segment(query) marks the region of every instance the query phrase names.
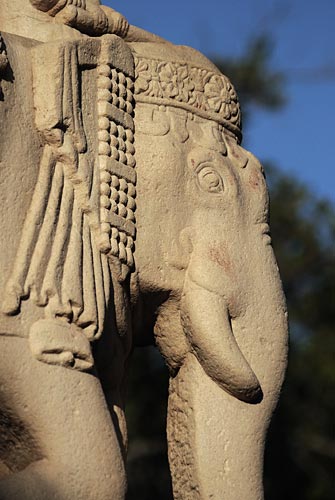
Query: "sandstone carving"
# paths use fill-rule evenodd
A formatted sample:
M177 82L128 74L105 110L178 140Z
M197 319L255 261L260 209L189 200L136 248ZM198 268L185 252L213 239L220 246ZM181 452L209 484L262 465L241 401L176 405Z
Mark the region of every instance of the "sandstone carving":
M0 8L0 84L1 262L1 385L0 499L124 499L126 491L125 465L127 442L124 393L126 372L133 346L155 342L164 357L171 374L168 416L169 459L175 499L262 499L263 454L266 431L280 391L286 364L287 314L278 271L271 246L268 222L268 197L263 171L256 157L241 147L241 117L237 95L231 82L208 60L192 48L176 46L129 24L122 15L94 0L4 0Z

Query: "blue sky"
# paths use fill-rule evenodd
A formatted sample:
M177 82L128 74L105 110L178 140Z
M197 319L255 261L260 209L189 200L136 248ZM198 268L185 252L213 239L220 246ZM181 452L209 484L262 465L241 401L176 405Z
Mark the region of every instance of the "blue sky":
M287 106L278 113L255 112L244 135L244 145L261 159L271 160L306 183L316 195L335 201L335 126L334 122L335 106L335 0L319 0L315 2L308 0L237 0L233 1L221 0L141 0L106 0L102 3L112 7L125 15L130 23L151 31L177 44L190 45L207 54L240 55L253 35L266 32L271 34L275 43L271 66L276 70L283 70L287 76L286 88Z

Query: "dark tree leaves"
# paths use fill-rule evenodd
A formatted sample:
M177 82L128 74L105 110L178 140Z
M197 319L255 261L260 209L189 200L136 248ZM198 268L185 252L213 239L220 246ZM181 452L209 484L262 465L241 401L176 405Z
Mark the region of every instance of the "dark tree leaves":
M285 78L282 73L271 69L271 57L273 49L273 44L270 38L266 35L261 35L250 42L243 55L237 59L233 57L225 57L215 56L211 58L221 72L228 76L234 85L237 91L241 105L244 121L253 108L261 108L274 111L279 110L286 102L284 87Z

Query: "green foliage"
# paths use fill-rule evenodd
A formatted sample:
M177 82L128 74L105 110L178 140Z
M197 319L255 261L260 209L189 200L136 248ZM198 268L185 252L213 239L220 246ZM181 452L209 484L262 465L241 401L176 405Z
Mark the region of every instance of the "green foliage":
M212 57L213 61L221 71L229 77L236 87L243 111L243 116L248 113L251 107L260 107L269 110L276 110L282 107L285 103L284 88L284 75L271 69L270 64L273 46L270 38L264 34L252 40L244 54L238 59L230 57Z
M309 190L294 178L268 166L271 195L271 223L274 247L280 268L288 304L291 332L289 366L281 400L270 430L265 463L266 498L273 500L281 499L326 500L333 498L333 469L335 454L335 445L333 429L335 410L335 370L334 365L335 343L334 329L335 319L335 254L334 250L335 232L335 215L333 207L328 202L316 199Z

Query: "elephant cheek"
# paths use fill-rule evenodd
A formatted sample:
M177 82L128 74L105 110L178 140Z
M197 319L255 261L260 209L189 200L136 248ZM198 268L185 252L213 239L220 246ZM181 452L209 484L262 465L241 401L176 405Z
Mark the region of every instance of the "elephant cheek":
M203 287L190 278L188 272L185 279L183 298L181 302L181 317L184 330L193 352L206 373L211 378L222 388L235 397L243 401L251 403L259 403L262 398L262 391L258 380L241 351L235 339L232 329L227 306L223 298L219 295Z
M162 304L158 311L156 322L154 328L155 342L167 365L171 374L176 374L179 368L183 365L186 355L190 351L190 347L183 330L181 322L180 309L180 299L170 299Z

